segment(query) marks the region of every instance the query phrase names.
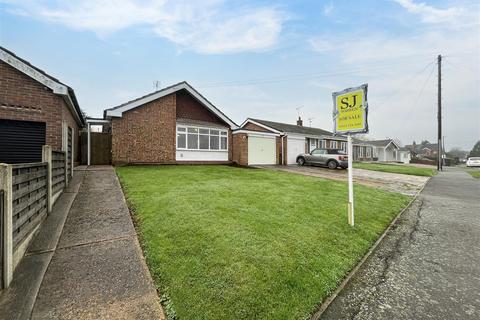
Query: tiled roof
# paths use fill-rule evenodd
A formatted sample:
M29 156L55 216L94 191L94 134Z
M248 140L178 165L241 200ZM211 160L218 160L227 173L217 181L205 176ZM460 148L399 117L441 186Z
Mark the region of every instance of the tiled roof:
M307 135L322 136L333 136L333 133L319 128L301 126L283 123L251 118L249 119L264 125L282 132L295 133Z

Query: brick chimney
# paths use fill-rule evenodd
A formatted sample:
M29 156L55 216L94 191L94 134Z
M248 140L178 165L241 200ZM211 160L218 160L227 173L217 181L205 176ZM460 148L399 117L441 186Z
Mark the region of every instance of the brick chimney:
M299 126L303 126L303 122L300 116L299 116L297 121L297 125Z

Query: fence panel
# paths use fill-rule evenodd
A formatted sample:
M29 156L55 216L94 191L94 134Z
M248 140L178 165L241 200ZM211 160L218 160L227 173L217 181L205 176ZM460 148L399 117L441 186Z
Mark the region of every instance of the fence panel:
M52 151L52 195L54 195L60 191L65 187L65 156L66 156L64 151Z
M39 225L43 218L47 213L47 162L19 164L12 165L12 218L13 246L14 250L23 239Z

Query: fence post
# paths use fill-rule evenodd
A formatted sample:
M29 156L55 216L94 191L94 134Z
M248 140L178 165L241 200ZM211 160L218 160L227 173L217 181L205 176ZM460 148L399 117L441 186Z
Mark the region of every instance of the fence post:
M69 180L68 167L68 147L66 152L65 150L64 157L64 163L65 165L64 169L65 183L65 187L63 188L66 188L68 184Z
M13 229L12 220L13 216L12 179L12 166L7 164L2 163L0 166L0 189L4 190L3 211L3 220L4 224L3 235L3 248L0 249L3 250L3 285L6 289L10 284L13 277Z
M52 150L51 146L47 145L43 145L42 148L42 162L47 162L47 213L51 213L53 203L52 192Z

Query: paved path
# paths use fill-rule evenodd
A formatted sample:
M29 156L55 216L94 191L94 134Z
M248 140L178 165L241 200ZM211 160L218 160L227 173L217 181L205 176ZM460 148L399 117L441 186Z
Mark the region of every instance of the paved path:
M74 180L58 200L52 213L43 224L39 233L16 271L14 283L0 299L0 308L7 319L165 319L151 278L145 263L121 188L112 167L88 168L90 169L76 170Z
M415 195L424 185L428 179L428 177L383 172L370 170L358 169L354 168L353 172L354 180L357 183L389 191L402 193L408 195ZM257 166L257 167L276 170L285 171L298 174L318 177L342 181L347 181L347 170L332 170L324 167L291 165L287 166L279 165L274 166Z
M411 208L405 212L372 255L322 315L321 319L480 319L480 180L476 180L461 170L449 168L430 180Z

